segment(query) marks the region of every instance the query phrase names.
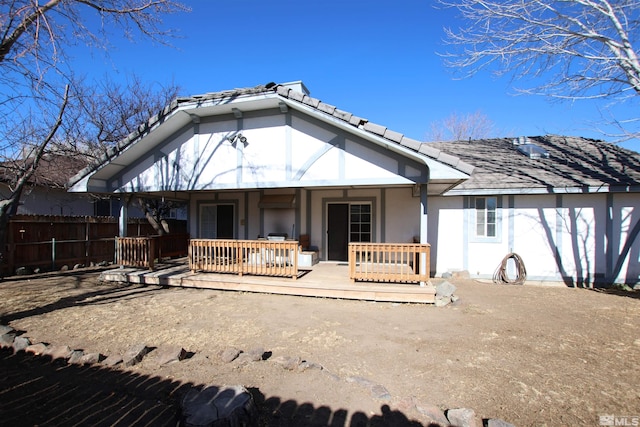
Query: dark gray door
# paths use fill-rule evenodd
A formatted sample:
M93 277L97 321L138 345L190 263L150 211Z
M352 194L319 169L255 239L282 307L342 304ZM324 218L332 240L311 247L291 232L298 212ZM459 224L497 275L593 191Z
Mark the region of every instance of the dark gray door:
M343 203L332 203L328 205L327 218L327 234L328 260L335 261L348 261L349 221L349 204Z

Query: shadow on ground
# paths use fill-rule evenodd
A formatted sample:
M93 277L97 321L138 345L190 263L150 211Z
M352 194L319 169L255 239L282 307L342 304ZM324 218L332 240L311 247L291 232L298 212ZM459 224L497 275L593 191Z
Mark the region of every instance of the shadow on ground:
M70 307L97 305L106 304L119 300L131 299L148 295L163 290L165 287L153 285L127 285L116 287L108 287L95 291L91 291L72 296L64 297L50 303L40 306L3 315L0 316L0 324L7 324L16 320L49 313L58 310ZM79 283L82 280L77 279Z
M10 348L1 348L0 353L0 425L95 426L177 426L180 421L180 402L185 393L192 388L204 386L179 382L96 365L84 365L68 364L65 360L36 355L22 351L16 353ZM264 396L259 389L250 389L260 414L256 426L329 426L336 427L385 426L423 426L419 422L410 420L401 412L391 410L387 405L381 406L381 414L370 417L360 412L349 414L347 410L320 406L272 397Z

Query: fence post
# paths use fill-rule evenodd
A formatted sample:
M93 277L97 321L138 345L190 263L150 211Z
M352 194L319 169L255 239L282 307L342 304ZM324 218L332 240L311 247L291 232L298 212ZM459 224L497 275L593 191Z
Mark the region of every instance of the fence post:
M115 236L114 239L114 264L117 265L119 264L118 258L119 260L118 241L118 236ZM121 266L120 264L120 268L123 268L122 264Z
M56 243L55 238L52 238L52 242L51 240L52 246L52 271L55 271L56 269L55 265L56 257Z
M149 268L150 270L154 270L154 266L155 258L156 250L155 252L156 243L155 239L153 237L149 237L148 239L149 249L148 247L149 255L148 253L149 259Z

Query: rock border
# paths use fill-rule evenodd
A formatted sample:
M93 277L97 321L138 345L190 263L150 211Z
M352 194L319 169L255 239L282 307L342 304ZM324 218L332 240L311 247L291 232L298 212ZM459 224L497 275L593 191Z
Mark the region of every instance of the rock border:
M0 348L12 348L14 352L23 351L37 355L49 356L53 359L62 359L71 364L99 364L106 367L130 367L139 363L153 350L156 354L156 360L160 366L185 360L190 354L184 348L174 345L162 345L158 347L150 347L145 344L137 344L130 347L123 355L115 354L107 356L100 353L85 353L81 350L73 349L66 345L52 345L40 342L34 343L8 325L0 325ZM241 365L268 360L286 371L295 372L320 371L336 382L344 381L358 385L369 391L370 396L377 400L390 403L393 397L385 386L369 379L357 376L350 376L343 378L329 371L319 363L306 360L300 357L283 355L272 357L272 353L260 347L254 347L245 352L235 347L227 347L217 354L223 363L235 362ZM396 398L392 405L403 412L413 410L431 421L431 425L443 427L515 427L514 425L497 418L481 419L471 408L451 408L443 409L435 405L418 401L415 397L403 398ZM189 414L217 411L216 406L221 402L214 399L202 399L200 393L209 394L215 389L217 394L220 390L226 391L221 396L231 393L237 401L241 403L235 416L241 416L247 426L258 421L247 419L258 416L253 399L249 392L241 385L236 386L220 387L210 385L204 388L200 386L192 386L180 404L184 408L185 402L189 402ZM447 286L444 298L450 298L455 290L455 285ZM186 425L195 425L196 418L183 419ZM194 402L200 402L201 408L194 408Z

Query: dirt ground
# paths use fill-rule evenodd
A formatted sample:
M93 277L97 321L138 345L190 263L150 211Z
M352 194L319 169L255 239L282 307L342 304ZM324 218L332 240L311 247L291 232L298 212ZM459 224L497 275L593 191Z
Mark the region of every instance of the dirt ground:
M445 409L464 407L474 409L479 418L499 418L518 426L598 426L600 415L640 416L640 295L536 285L514 286L456 280L458 303L444 308L417 304L382 303L205 290L100 283L96 271L79 274L0 282L0 319L36 342L58 344L106 355L121 354L133 345L143 343L148 346L179 345L192 354L188 359L160 367L152 352L139 364L122 370L141 375L199 385L243 385L251 389L269 425L375 425L413 425L430 425L424 409L432 405ZM219 354L230 346L246 352L263 347L266 360L253 362L240 358L225 364ZM286 371L278 361L284 357L299 358L312 364L311 369Z

